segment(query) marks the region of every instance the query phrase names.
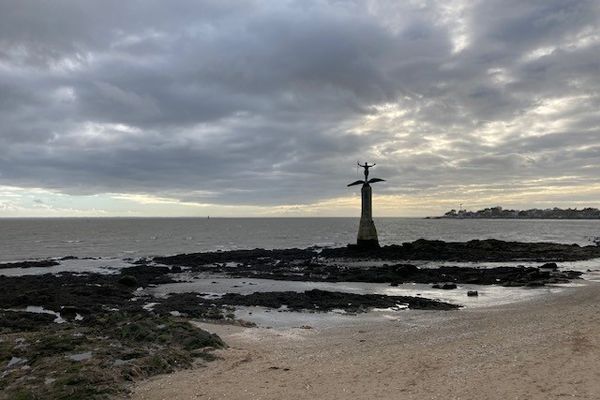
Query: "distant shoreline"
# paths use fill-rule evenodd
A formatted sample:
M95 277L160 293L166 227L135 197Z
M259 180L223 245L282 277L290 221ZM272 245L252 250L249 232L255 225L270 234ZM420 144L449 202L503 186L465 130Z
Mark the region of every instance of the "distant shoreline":
M576 217L572 218L562 217L457 217L435 216L427 216L422 219L435 220L445 219L466 220L569 220L573 221L590 220L600 220L600 217L594 217L580 218Z
M499 206L483 209L476 211L461 210L457 211L453 209L447 212L443 216L429 217L425 219L522 219L569 220L600 220L600 210L596 208L572 209L562 209L558 208L546 209L536 209L520 210L504 209Z

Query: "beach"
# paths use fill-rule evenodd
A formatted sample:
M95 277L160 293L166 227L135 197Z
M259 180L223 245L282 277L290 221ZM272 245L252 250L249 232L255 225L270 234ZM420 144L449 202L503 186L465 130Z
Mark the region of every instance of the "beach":
M446 312L434 311L418 311L402 312L395 318L373 323L315 329L298 328L284 329L246 328L231 325L199 324L205 330L218 334L230 347L216 352L220 358L208 366L158 376L139 383L134 387L133 400L182 399L438 399L597 399L600 393L600 283L587 282L550 296L539 296L527 301L503 305Z
M600 283L600 247L540 242L509 242L494 240L450 242L423 240L364 251L355 248L257 249L206 252L121 260L72 257L0 263L0 305L0 398L179 399L383 398L467 398L596 398L599 391L597 380Z

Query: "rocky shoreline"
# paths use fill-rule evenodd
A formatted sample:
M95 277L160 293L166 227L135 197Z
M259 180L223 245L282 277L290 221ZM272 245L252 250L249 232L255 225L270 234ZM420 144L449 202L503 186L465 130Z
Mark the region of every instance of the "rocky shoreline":
M41 260L37 261L28 261L8 263L0 263L0 270L4 269L19 268L49 268L61 264L55 260Z
M3 307L0 311L0 399L40 399L45 398L84 399L126 398L128 394L128 382L196 365L214 359L210 350L226 346L219 337L191 325L187 319L166 314L162 315L145 311L142 302L134 296L135 288L122 283L123 275L112 275L61 273L13 277L0 276L0 303ZM159 282L140 274L140 282Z
M243 250L189 254L140 260L114 274L63 272L51 275L52 267L62 260L47 260L0 264L0 335L0 399L75 398L97 399L126 397L129 382L158 374L205 363L213 358L212 350L226 346L220 338L190 324L190 319L232 324L248 324L235 319L235 306L256 306L294 311L324 312L334 310L359 313L375 308L442 310L453 310L460 306L421 297L359 294L320 290L255 292L247 294L225 293L221 296L205 296L199 293L179 293L160 298L153 297L144 288L186 280L190 275L217 276L299 281L388 283L393 286L409 282L433 284L448 290L459 284L469 284L536 287L579 279L580 272L562 270L555 262L600 257L600 247L538 243L513 243L487 240L458 243L421 240L396 246L388 246L367 253L353 247L326 249ZM545 265L489 268L444 266L436 268L422 268L400 260L413 258L422 260L509 261L528 259ZM2 269L45 267L49 273L41 275L4 276Z
M518 286L541 286L548 284L565 283L580 276L580 272L559 270L556 262L588 259L600 257L600 246L585 246L544 243L505 242L494 240L462 242L450 242L419 240L412 243L384 247L367 251L351 246L344 248L325 249L243 250L198 253L154 258L153 262L195 272L203 272L241 278L255 278L294 281L387 283L396 285L402 283L439 283L448 282L487 285ZM536 262L538 266L517 266L488 268L472 267L444 266L437 268L421 268L399 260L471 261L478 262ZM361 266L354 266L352 261L363 261ZM389 259L390 263L380 263Z
M44 398L87 399L127 398L129 382L208 362L213 359L212 350L227 346L220 338L190 324L190 318L216 323L249 324L234 319L234 305L253 305L276 308L286 305L291 310L327 311L338 308L354 313L367 311L373 307L404 307L421 309L452 310L459 306L433 300L404 296L362 295L324 291L255 293L250 295L226 294L221 298L206 298L196 293L173 294L165 299L157 299L138 289L176 281L174 277L181 272L181 268L137 265L120 270L119 274L110 275L64 272L56 274L30 275L8 277L0 275L0 305L0 399L40 399Z
M172 265L198 266L209 264L234 262L239 264L260 262L262 260L278 260L283 262L311 260L318 257L324 259L407 260L494 262L511 261L549 262L572 261L600 258L600 245L581 246L577 244L567 244L543 242L511 242L491 239L462 242L447 242L439 240L430 240L420 239L415 241L369 249L362 249L353 245L336 248L279 249L271 250L260 249L205 252L153 258L156 263Z

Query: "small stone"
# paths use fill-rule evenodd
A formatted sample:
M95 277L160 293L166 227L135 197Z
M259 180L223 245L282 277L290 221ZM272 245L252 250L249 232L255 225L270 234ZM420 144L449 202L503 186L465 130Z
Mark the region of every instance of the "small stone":
M442 285L438 284L436 284L432 285L432 288L437 289L450 290L458 288L456 287L458 286L454 283L446 283Z
M457 288L457 285L453 283L447 283L442 286L443 291L444 290L448 290L455 289Z

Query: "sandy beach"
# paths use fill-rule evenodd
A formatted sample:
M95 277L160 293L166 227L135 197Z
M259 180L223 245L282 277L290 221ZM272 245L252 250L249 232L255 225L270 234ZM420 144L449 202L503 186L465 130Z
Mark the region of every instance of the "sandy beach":
M134 388L133 400L182 399L419 399L598 399L600 395L600 283L587 282L579 287L569 288L560 293L508 305L456 311L402 311L397 318L376 323L321 329L284 329L246 328L222 325L200 324L202 328L220 335L231 347L217 352L220 358L207 366L160 376L137 384Z

